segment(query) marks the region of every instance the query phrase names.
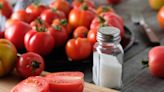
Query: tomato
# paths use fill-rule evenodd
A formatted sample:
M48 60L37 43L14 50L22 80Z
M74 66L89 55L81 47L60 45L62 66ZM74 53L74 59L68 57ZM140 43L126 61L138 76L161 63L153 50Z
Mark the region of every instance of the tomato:
M152 48L149 52L148 56L149 60L149 68L150 72L153 76L160 77L164 77L164 66L163 68L164 64L164 46L159 46Z
M160 10L157 15L157 19L159 24L163 29L164 27L164 5Z
M67 34L66 29L63 27L59 25L54 25L48 29L49 31L48 30L49 34L50 34L54 37L55 41L55 47L59 47L63 46L66 42L68 37Z
M87 38L90 43L91 43L92 47L93 47L93 46L97 41L96 37L97 33L97 30L90 30L88 33Z
M114 4L118 4L123 0L108 0L109 3Z
M14 19L23 21L29 23L32 21L32 17L30 13L28 13L24 10L19 10L15 12L14 12L11 17L11 19Z
M37 54L43 55L47 55L53 50L55 43L55 41L52 35L48 33L46 28L42 28L42 27L37 30L34 30L34 29L28 32L25 36L24 43L27 51L32 52L39 53Z
M105 26L112 26L118 28L120 30L120 34L121 38L123 38L125 33L124 30L124 23L122 19L116 14L112 12L106 12L104 13L103 13L99 16L93 19L93 20L90 26L90 29L98 30L100 28L98 27Z
M74 8L78 8L85 4L91 8L95 8L94 2L90 0L73 0L72 5Z
M16 69L20 76L24 77L25 78L29 77L30 76L36 76L40 75L42 71L43 71L45 66L44 61L42 57L36 53L32 52L28 52L23 54L19 57L19 59L17 63Z
M43 28L48 28L50 25L43 21L42 19L38 18L36 19L30 23L31 26L34 30L38 28L45 27Z
M12 19L8 19L5 23L5 28L7 28L11 26L15 23L20 21L21 20Z
M68 36L72 33L73 29L72 31L72 26L68 23L67 19L57 19L53 20L52 26L55 25L61 25L65 28L68 35Z
M76 39L71 39L67 42L66 47L66 53L70 60L71 59L73 61L77 61L82 60L88 58L91 54L92 50L92 46L91 45L87 39L88 38L78 38Z
M76 38L80 37L83 38L87 38L88 31L89 31L86 27L82 26L80 26L76 28L73 33L73 37Z
M4 37L9 40L15 45L18 50L24 49L24 37L26 33L30 30L31 30L31 26L28 24L22 21L19 21L19 20L15 22L8 27L6 29L4 33Z
M35 3L31 4L28 6L27 6L25 11L28 13L29 13L33 16L32 20L33 20L37 19L44 10L49 9L47 7L41 4L33 4Z
M44 11L43 11L41 15L40 16L42 20L46 22L50 25L54 19L60 18L61 19L65 19L66 17L64 13L64 12L54 9L48 9Z
M12 7L7 0L0 0L0 13L6 17L7 19L10 18L11 15L13 11Z
M59 72L57 73L52 73L47 75L46 78L50 83L50 91L53 92L83 92L84 86L84 79L83 81L84 74L80 72Z
M69 15L69 21L70 25L74 27L75 28L79 26L84 26L88 28L89 28L90 25L92 20L93 20L96 14L90 10L89 11L88 6L84 5L82 6L80 7L82 8L77 9L79 8L76 8L72 9Z
M30 77L24 80L18 84L13 88L12 89L10 92L49 92L49 84L47 80L42 77L38 76L34 76L36 77Z
M55 0L52 2L51 3L49 6L52 8L56 8L56 9L64 12L66 16L68 15L72 7L71 6L67 0Z
M99 15L104 12L116 12L109 6L100 6L96 9L96 13Z
M0 39L0 77L4 76L10 73L14 69L16 61L17 61L17 51L14 45L8 40L4 39Z

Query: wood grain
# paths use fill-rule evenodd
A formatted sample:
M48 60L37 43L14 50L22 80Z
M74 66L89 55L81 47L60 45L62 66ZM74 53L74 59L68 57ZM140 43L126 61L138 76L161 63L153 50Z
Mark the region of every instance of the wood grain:
M10 75L2 78L0 78L0 92L10 92L11 89L18 83L22 80L21 78L14 73ZM118 91L106 88L96 86L92 84L85 82L85 85L84 92L120 92ZM49 72L43 72L42 75L43 76L47 74Z

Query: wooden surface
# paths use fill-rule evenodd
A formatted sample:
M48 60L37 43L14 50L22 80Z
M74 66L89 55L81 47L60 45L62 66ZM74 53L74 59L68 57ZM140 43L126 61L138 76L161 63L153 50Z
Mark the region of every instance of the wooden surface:
M2 78L0 78L0 92L10 92L11 89L18 83L22 80L21 78L14 73L6 77ZM120 92L115 90L99 87L89 83L85 82L85 87L84 92ZM43 72L42 75L42 76L47 74L47 72Z

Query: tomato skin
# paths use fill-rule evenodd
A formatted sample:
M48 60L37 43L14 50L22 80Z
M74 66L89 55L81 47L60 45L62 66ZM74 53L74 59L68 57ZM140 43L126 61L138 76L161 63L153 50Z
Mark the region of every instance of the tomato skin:
M70 25L74 28L78 27L79 26L84 26L88 28L89 28L90 25L92 20L93 20L96 14L95 13L91 11L86 9L86 10L81 9L79 8L80 9L76 8L75 10L75 8L71 10L69 15L69 19L68 17Z
M13 12L12 6L11 6L7 0L0 0L0 7L1 5L0 11L4 17L5 16L8 20Z
M80 8L81 6L85 4L91 8L95 8L95 6L93 2L94 1L88 0L73 0L72 4L73 8Z
M96 12L99 16L101 13L108 12L116 12L109 6L100 6L96 9Z
M66 42L68 37L67 34L66 29L63 27L59 25L54 25L47 30L49 30L48 33L54 37L55 41L55 47L59 47L63 46Z
M35 31L36 27L39 28L43 27L46 28L50 27L50 25L42 20L43 19L38 18L36 19L30 23L31 26Z
M14 24L10 24L12 25L7 28L6 29L4 33L4 37L9 40L16 46L17 50L20 50L25 48L24 43L24 37L27 32L31 30L31 26L28 24L22 21L18 21L16 22L12 23Z
M13 88L12 89L10 92L34 92L32 91L37 92L49 92L49 84L47 80L42 77L38 76L34 76L36 77L30 77L24 80L18 84Z
M40 4L39 5L33 4L29 4L31 5L27 6L25 11L28 13L29 13L33 16L32 21L38 18L43 11L49 8L45 6Z
M32 52L28 52L23 54L19 57L19 59L17 63L16 69L20 76L24 77L25 78L32 76L36 76L40 75L43 70L44 70L45 64L43 59L39 54Z
M86 27L82 26L80 26L76 28L73 33L73 37L76 38L80 37L83 38L87 38L88 31L89 31Z
M27 51L32 52L34 52L44 56L44 55L48 55L53 49L55 44L55 40L54 39L51 35L46 32L37 32L36 30L32 30L28 32L25 36L24 43Z
M160 10L157 15L157 19L159 24L163 29L164 27L164 5Z
M14 69L16 61L17 61L17 52L16 48L9 40L5 39L0 39L0 55L1 59L0 60L1 60L0 69L0 77L2 77L10 73Z
M48 9L44 11L43 11L41 15L40 16L42 20L46 22L47 22L50 26L53 20L58 18L63 19L67 18L66 17L64 13L64 12L57 10L52 9Z
M66 0L56 0L52 2L49 6L52 8L56 8L56 9L64 12L67 17L69 13L72 8L68 1Z
M24 21L25 22L30 23L32 21L32 17L30 13L28 13L24 10L19 10L15 12L14 12L11 17L11 19Z
M164 66L163 68L164 64L164 46L159 46L152 48L149 52L148 56L149 60L149 67L150 73L154 76L164 78Z
M93 46L97 41L96 37L97 33L97 30L90 30L88 33L87 38L90 43L91 43L92 47L93 47Z
M88 38L78 38L76 39L71 39L67 42L66 47L66 53L69 58L73 61L77 61L85 59L89 57L92 51L92 46L91 45L87 39Z
M46 78L50 83L50 91L53 92L83 92L84 86L84 79L83 81L84 74L80 72L58 72L56 73L52 73L47 75Z

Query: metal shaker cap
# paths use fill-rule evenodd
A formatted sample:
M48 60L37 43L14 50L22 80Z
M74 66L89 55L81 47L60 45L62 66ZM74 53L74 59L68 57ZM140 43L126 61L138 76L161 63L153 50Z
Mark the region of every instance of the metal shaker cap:
M120 35L120 30L118 28L114 27L111 27L107 26L105 27L100 27L97 33L97 41L100 42L111 42L120 41L121 40Z

